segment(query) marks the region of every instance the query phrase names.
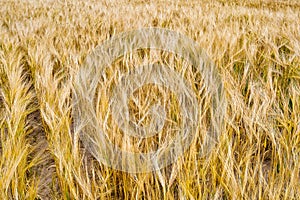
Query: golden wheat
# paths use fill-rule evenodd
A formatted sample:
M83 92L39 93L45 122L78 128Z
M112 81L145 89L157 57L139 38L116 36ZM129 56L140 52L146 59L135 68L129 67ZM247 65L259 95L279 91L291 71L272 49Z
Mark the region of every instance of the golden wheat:
M240 1L231 0L197 1L143 1L139 0L101 1L60 1L56 0L40 1L0 1L0 199L300 199L300 19L300 5L297 0L283 1L260 0ZM119 33L139 29L146 27L157 27L170 29L185 35L190 38L206 52L217 68L222 81L227 102L223 128L218 142L207 155L202 155L204 134L210 127L209 115L211 111L212 101L205 89L199 90L203 84L202 79L194 74L190 65L176 56L148 50L131 55L125 55L114 63L106 72L106 79L98 82L99 93L97 115L107 133L116 144L128 150L135 151L154 149L170 136L162 134L141 142L123 135L111 118L103 110L109 109L109 88L116 85L121 75L146 62L153 63L159 61L174 67L189 83L199 102L199 124L195 139L184 155L176 162L161 170L150 173L131 174L114 170L98 162L81 142L79 132L74 125L72 114L75 77L82 67L85 59L94 49L104 41ZM168 104L170 112L166 114L167 126L173 128L181 119L174 94L152 85L147 85L135 92L129 104L135 120L142 121L141 115L154 103ZM151 119L146 117L141 124L147 124Z

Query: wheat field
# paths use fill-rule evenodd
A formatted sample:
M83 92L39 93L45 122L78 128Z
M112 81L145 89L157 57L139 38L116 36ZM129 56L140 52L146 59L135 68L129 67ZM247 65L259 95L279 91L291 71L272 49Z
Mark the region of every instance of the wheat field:
M181 1L115 0L99 1L89 0L69 1L49 0L43 1L23 0L9 1L0 0L0 199L265 199L300 199L300 3L296 0L245 0ZM77 73L82 67L86 57L102 42L120 33L140 29L146 27L155 27L164 28L178 32L190 38L206 52L218 71L226 100L226 112L223 117L223 124L218 142L204 155L200 153L206 147L202 145L204 134L211 124L209 117L212 105L211 98L205 89L199 90L204 74L194 75L189 64L174 55L166 55L158 51L151 52L146 50L132 55L126 55L111 66L106 72L106 78L98 82L99 95L97 116L115 143L129 151L147 151L155 148L170 136L161 136L138 143L125 137L103 110L109 107L107 91L115 84L120 74L132 69L138 64L165 60L192 85L201 109L198 127L194 140L183 156L175 162L160 170L152 172L133 174L115 170L100 163L85 146L74 126L73 110L74 82ZM176 100L172 92L165 92L154 85L146 85L137 91L129 103L136 120L141 120L141 115L147 108L147 102L168 104L170 113L165 116L169 119L165 128L171 128L181 121ZM148 124L151 119L147 116L142 123ZM136 98L141 103L136 104Z

